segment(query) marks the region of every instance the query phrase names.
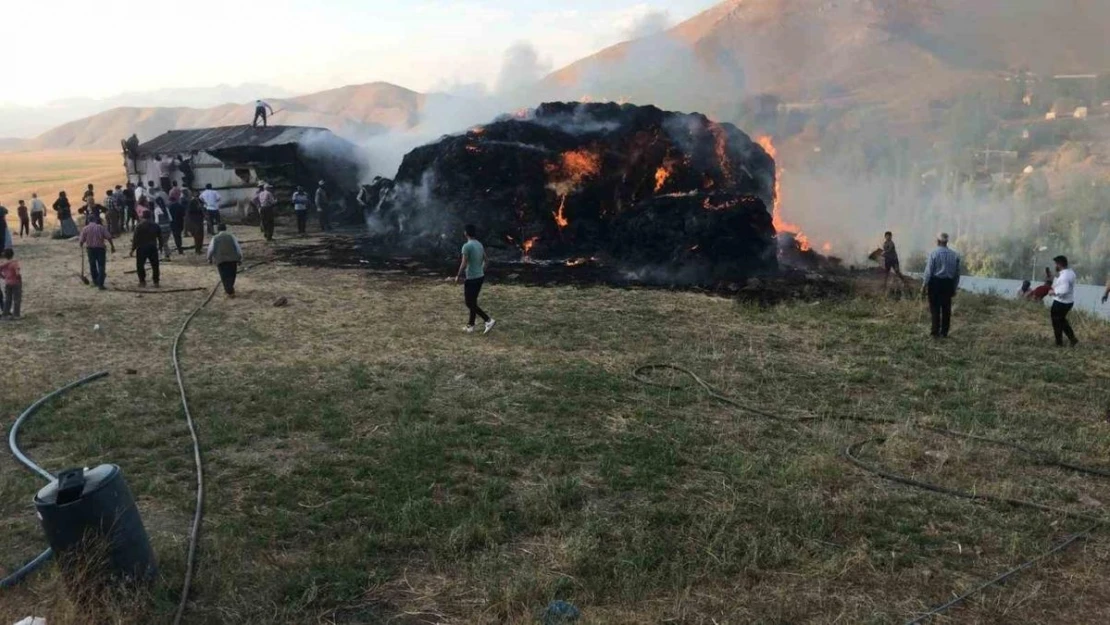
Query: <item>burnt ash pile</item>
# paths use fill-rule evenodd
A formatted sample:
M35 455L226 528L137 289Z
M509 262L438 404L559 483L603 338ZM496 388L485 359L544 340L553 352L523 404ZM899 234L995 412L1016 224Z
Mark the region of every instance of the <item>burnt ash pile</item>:
M729 297L741 302L770 306L789 301L815 301L844 298L852 294L855 276L840 269L819 273L784 268L772 276L733 282L719 281L709 285L699 285L695 283L671 284L640 280L634 272L620 271L602 262L520 262L518 258L506 262L493 261L487 269L487 275L494 283L534 287L591 287L644 288L698 292ZM373 240L362 235L334 234L317 243L293 243L272 248L275 259L297 266L334 269L357 269L372 272L377 279L404 288L424 281L440 283L457 269L457 259L453 257L405 256L390 255L376 249Z
M702 115L667 112L650 106L607 104L550 103L414 150L405 157L394 180L379 179L368 188L367 219L376 247L400 254L435 255L456 252L463 224L475 223L492 257L503 260L529 259L573 263L596 257L647 282L702 284L739 280L777 270L775 235L769 210L774 201L775 162L761 147L733 125L714 123Z

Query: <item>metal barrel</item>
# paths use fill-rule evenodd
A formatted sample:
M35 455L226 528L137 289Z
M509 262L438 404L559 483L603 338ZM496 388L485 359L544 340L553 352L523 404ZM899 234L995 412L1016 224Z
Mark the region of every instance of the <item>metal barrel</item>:
M104 464L92 469L74 469L60 472L57 480L40 489L34 501L47 540L57 555L64 573L109 577L133 581L148 581L157 574L155 557L133 496L118 465Z

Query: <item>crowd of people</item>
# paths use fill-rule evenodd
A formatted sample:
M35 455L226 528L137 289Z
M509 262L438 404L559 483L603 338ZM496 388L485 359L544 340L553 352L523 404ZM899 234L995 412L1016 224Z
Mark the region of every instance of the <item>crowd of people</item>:
M205 254L205 234L211 235L207 253L207 261L216 265L225 291L229 297L234 297L235 277L243 256L239 242L222 222L220 210L223 199L210 183L199 194L171 179L167 170L158 183L116 185L98 198L94 184L87 185L76 211L65 191L60 191L52 206L58 225L50 237L57 240L75 240L82 250L82 279L92 287L105 291L109 252L116 254L115 242L130 233L130 256L135 258L135 267L140 289L150 284L156 288L161 286L161 264L191 249L195 255ZM19 319L21 314L22 274L19 262L15 257L13 233L6 220L8 210L0 205L0 320ZM44 235L47 204L33 192L29 206L25 200L18 200L17 214L19 227L15 237ZM269 222L272 236L272 213L277 203L272 194L265 204L271 215ZM84 274L84 261L90 269L88 279Z

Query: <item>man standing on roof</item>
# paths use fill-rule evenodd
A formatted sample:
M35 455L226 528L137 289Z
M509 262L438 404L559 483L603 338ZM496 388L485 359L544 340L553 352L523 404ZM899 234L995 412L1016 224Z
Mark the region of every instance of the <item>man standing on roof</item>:
M330 211L329 198L325 188L326 184L325 180L320 180L318 187L315 194L315 201L316 207L319 213L320 226L322 231L327 232L330 228Z
M205 207L208 218L208 231L210 235L215 235L215 225L220 223L220 209L221 197L219 193L213 189L210 182L199 196Z
M273 192L274 186L268 183L257 198L261 220L262 231L267 241L272 241L275 227L276 211L276 205L277 201Z
M268 119L267 110L270 116L274 114L274 109L267 103L262 100L256 100L255 115L252 124L253 127L257 127L259 119L261 119L263 127L267 127L268 123Z

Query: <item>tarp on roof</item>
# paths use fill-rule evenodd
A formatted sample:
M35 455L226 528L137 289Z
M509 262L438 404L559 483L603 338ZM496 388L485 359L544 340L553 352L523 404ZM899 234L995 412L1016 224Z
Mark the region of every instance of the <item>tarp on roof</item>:
M243 125L212 128L180 130L172 130L140 145L138 149L139 156L188 153L193 152L256 147L273 147L300 143L306 136L316 133L330 133L330 131L320 128L292 126L279 126L257 127Z

